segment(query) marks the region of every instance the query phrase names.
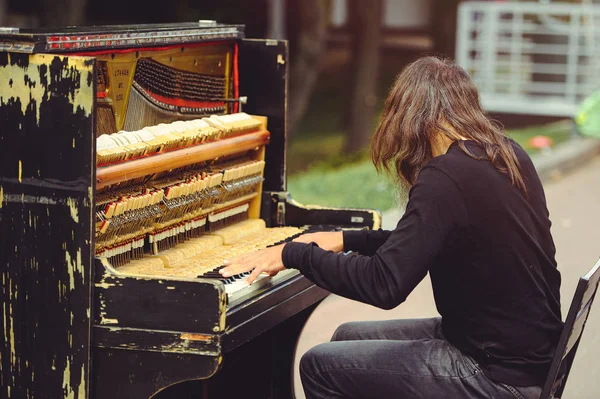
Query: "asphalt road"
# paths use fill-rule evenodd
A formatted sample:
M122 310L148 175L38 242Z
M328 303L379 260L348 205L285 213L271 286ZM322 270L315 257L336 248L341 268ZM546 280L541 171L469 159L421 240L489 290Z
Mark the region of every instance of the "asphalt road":
M562 284L561 289L563 318L567 313L578 279L592 267L600 256L600 156L570 174L545 184L548 206L553 224L552 230L557 250L557 261L562 274ZM415 290L404 304L393 310L387 311L332 295L321 304L309 319L299 342L295 364L296 381L295 388L297 399L304 399L298 376L298 364L301 354L313 346L328 341L337 326L345 321L425 317L438 316L433 300L430 281L427 277ZM600 399L600 298L597 298L591 311L566 389L562 399ZM399 215L384 217L384 228L394 228Z

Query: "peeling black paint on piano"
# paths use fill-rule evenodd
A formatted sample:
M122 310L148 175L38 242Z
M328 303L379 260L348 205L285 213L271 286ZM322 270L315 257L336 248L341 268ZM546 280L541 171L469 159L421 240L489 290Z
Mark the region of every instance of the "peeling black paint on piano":
M93 330L94 340L94 346L101 348L109 348L131 350L138 350L154 352L160 352L209 356L219 357L220 353L220 340L218 335L211 334L183 333L179 332L155 330L95 326Z
M157 330L177 331L214 334L222 330L222 315L225 310L226 295L223 286L210 281L198 279L189 281L150 278L146 279L139 276L117 276L106 269L100 260L96 259L94 307L94 325Z
M291 366L294 362L294 357L297 339L307 319L317 305L313 305L305 308L291 317L281 316L273 327L268 329L248 342L225 354L220 370L211 378L200 381L190 381L170 387L154 396L153 399L194 399L233 398L253 398L288 399L293 397L293 376L291 372Z
M91 117L81 105L74 103L75 93L81 90L81 73L88 82L88 76L94 76L94 65L81 65L88 70L80 70L75 66L68 66L68 57L48 57L51 61L36 68L22 67L29 81L34 73L38 74L38 83L43 88L42 101L38 104L35 98L10 98L2 106L3 110L0 116L4 149L0 162L3 177L18 177L20 166L22 179L33 178L51 179L63 182L66 186L86 184L81 175L82 170L90 173L92 141L92 137L74 136L69 133L77 129L82 120L88 122L87 133L93 133ZM22 82L31 91L39 90L27 82ZM10 54L12 66L14 57L23 58L22 54ZM20 108L27 102L24 115ZM89 84L90 92L93 92L93 85ZM79 142L80 150L75 148ZM16 65L25 64L17 61ZM3 86L8 82L0 82Z
M81 76L95 76L95 67L79 58L66 62L66 57L0 53L0 69L14 81L10 87L8 79L0 82L0 212L2 219L0 226L0 262L2 329L0 377L0 398L87 398L88 387L90 339L91 253L92 206L89 195L93 179L93 106L95 95L94 87L88 84L81 87ZM40 78L41 64L48 67L49 81Z
M179 354L164 352L151 352L147 351L100 348L93 348L94 369L92 387L92 398L97 399L148 399L161 390L179 382L193 380L210 378L219 368L222 357L201 355ZM200 392L196 391L193 397L202 397ZM232 384L236 381L228 381Z
M21 68L27 68L29 65L29 55L26 54L12 53L2 52L4 53L0 53L0 67L4 67L8 65L15 65Z

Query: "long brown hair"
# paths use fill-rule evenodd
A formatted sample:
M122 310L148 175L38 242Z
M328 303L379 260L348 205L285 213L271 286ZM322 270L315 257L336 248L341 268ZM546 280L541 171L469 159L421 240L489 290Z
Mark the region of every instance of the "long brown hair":
M486 156L496 169L509 176L512 183L526 194L525 184L519 169L519 163L510 141L501 126L487 117L481 107L478 92L472 81L466 72L452 61L431 56L427 56L419 59L406 67L398 76L388 96L380 123L373 136L371 146L371 158L378 171L385 170L390 173L397 182L403 185L410 185L414 184L420 171L432 157L431 140L441 133L454 141L459 141L458 145L465 153L474 158L480 159L468 150L460 136L475 141L485 150Z

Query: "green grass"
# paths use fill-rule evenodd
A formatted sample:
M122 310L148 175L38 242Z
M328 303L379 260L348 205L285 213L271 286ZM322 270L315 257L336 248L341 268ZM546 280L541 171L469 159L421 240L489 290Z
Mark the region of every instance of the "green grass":
M351 164L338 169L325 170L316 168L288 179L288 188L293 198L304 204L316 204L324 206L369 208L373 209L386 210L392 207L394 203L394 185L384 176L379 176L371 163L367 161Z
M294 199L305 204L316 204L326 206L368 208L386 210L394 207L394 186L386 176L377 174L365 151L350 157L339 154L343 145L343 136L341 131L322 136L319 140L315 138L308 140L299 139L293 143L290 149L290 158L311 160L307 170L293 174L288 179L288 188ZM532 155L537 151L528 146L528 140L535 135L546 135L552 138L555 145L565 141L570 137L570 121L562 121L551 124L508 131L510 135L526 150Z

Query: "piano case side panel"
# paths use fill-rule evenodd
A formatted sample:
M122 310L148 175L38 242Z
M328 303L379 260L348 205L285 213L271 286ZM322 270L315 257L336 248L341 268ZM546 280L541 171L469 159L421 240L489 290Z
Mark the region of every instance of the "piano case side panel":
M333 208L314 205L304 205L294 201L289 194L285 199L286 204L285 211L285 221L287 225L295 226L312 225L325 225L338 226L344 228L352 228L356 229L360 228L377 229L381 228L381 215L379 211L368 209L340 208ZM275 195L271 199L272 207L275 208L282 199Z
M265 181L262 190L278 192L286 190L286 156L287 122L288 47L287 41L244 39L239 42L239 87L240 95L248 97L247 105L243 105L243 111L251 114L262 115L268 117L268 129L271 134L270 144L266 147L266 156Z
M157 278L153 277L115 274L111 266L107 268L105 259L95 259L95 287L93 319L95 326L111 327L113 333L118 334L121 329L133 329L171 331L187 333L216 334L225 329L225 320L226 296L223 286L211 280ZM148 349L145 342L139 342L139 350ZM102 344L95 337L94 345Z
M0 398L88 398L90 339L91 261L93 155L95 83L95 64L92 58L0 53L0 279L0 309L2 313L2 337L0 348Z

